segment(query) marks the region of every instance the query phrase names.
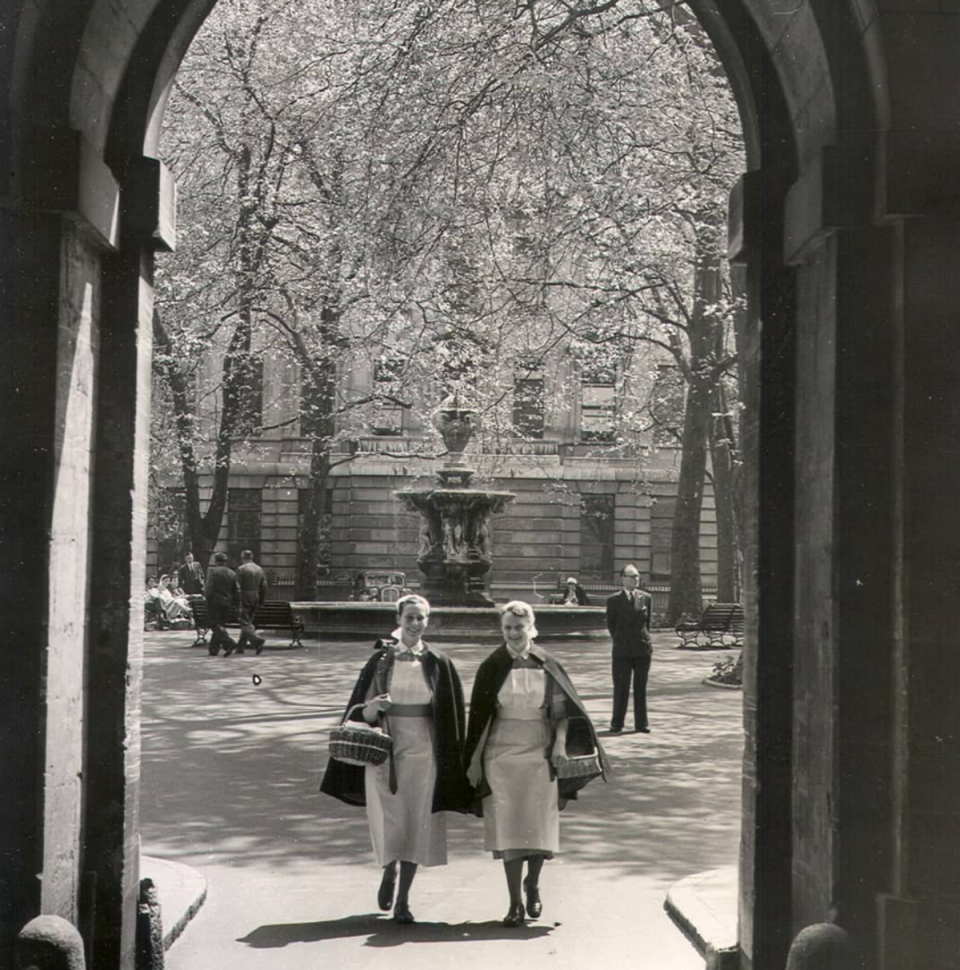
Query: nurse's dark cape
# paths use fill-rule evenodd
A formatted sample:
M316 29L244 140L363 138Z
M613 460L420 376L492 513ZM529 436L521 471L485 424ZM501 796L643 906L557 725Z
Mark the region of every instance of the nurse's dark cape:
M434 724L434 748L437 765L437 780L433 795L432 811L469 811L471 795L466 779L463 758L466 719L462 687L454 665L446 655L424 644L425 652L422 662L423 672L431 687ZM344 764L331 758L328 762L319 790L350 805L365 806L365 767ZM374 694L385 692L394 658L390 647L397 644L390 640L377 642L373 653L361 672L347 705L346 711L367 699L369 687L374 684ZM364 721L359 708L352 716L353 720Z
M530 657L544 669L564 695L568 724L566 746L568 756L572 757L597 752L602 776L605 780L610 767L591 720L566 672L554 656L536 644L531 644ZM513 664L513 657L505 643L484 660L478 669L472 693L464 764L469 765L478 746L485 738L487 729L495 713L498 694ZM596 776L583 776L558 780L561 807ZM484 776L474 793L474 812L482 814L481 800L492 791ZM551 732L551 749L555 732Z

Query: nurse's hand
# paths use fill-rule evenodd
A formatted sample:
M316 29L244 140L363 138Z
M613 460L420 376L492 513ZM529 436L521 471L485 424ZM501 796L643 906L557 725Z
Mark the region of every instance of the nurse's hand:
M482 779L483 774L481 766L478 764L468 766L467 775L467 779L470 785L474 788L478 787Z
M392 705L392 703L389 693L385 693L372 698L364 705L363 712L364 719L371 724L375 723L381 713L386 713Z
M565 743L565 739L562 740L558 737L554 743L551 755L551 763L555 768L561 766L568 760Z

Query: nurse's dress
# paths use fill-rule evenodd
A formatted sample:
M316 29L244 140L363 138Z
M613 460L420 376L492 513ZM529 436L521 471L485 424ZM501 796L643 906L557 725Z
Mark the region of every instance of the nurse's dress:
M557 783L551 776L548 754L551 732L547 701L547 673L532 660L516 659L498 694L496 712L491 724L483 755L484 774L492 792L483 801L485 837L484 846L498 858L509 860L539 854L550 857L559 850L559 812Z
M367 766L365 770L366 807L374 851L379 865L384 866L394 861L406 861L428 866L444 865L447 861L445 813L432 813L432 805L437 773L434 749L434 723L431 715L403 716L387 711L386 729L393 739L393 754L398 792L390 793L390 760L379 766ZM419 659L397 660L393 664L388 688L393 705L430 705L432 694Z

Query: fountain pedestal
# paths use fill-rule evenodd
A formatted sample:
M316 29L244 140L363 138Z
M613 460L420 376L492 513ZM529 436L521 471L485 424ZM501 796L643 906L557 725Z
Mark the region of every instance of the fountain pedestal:
M437 473L438 485L423 489L405 489L394 493L409 511L418 511L421 519L419 538L418 564L423 577L422 591L434 606L492 606L494 601L485 593L485 578L492 565L492 516L503 511L515 497L514 493L473 488L469 483L475 472L463 462L463 450L476 428L476 419L473 411L459 407L455 404L440 409L435 423L448 449L449 459Z

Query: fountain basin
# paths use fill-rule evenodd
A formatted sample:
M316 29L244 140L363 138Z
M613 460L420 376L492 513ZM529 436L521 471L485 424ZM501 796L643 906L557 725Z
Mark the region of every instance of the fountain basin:
M390 635L397 625L395 604L343 601L295 601L290 603L293 613L300 618L307 636L316 638L359 639L373 641ZM494 606L436 606L431 608L426 640L441 642L499 643L501 639L499 613ZM605 606L584 606L534 605L540 642L548 642L607 637Z

